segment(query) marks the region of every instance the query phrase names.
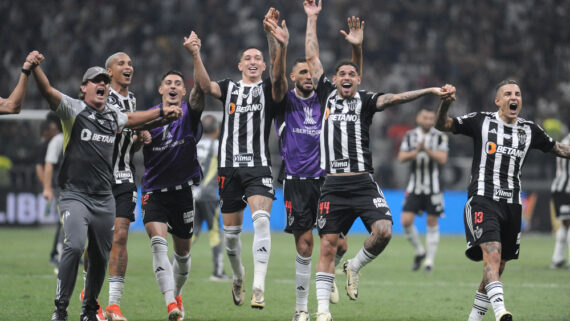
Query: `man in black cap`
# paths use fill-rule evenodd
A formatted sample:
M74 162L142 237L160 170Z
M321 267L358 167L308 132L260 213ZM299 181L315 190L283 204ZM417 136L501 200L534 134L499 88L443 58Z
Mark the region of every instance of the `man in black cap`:
M102 286L113 238L113 228L115 216L115 201L112 193L113 171L112 162L113 150L116 134L124 128L137 128L160 117L167 119L178 119L183 111L177 107L169 107L133 113L124 113L114 106L106 104L109 91L110 77L103 67L91 67L85 72L80 89L80 99L75 99L63 94L51 86L48 79L39 66L32 70L40 92L48 102L51 108L61 119L65 139L64 144L64 157L59 176L59 183L61 190L59 206L64 229L65 240L59 266L55 304L56 308L52 316L52 321L67 321L67 307L74 288L80 259L88 238L88 249L89 263L81 316L81 321L97 321L96 313L99 308L97 298Z

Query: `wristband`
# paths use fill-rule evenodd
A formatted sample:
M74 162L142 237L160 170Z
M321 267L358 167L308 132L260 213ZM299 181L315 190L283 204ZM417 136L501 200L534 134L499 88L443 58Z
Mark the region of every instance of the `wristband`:
M162 104L159 108L160 110L160 114L159 115L160 117L164 117L164 113L163 106Z
M28 76L30 76L31 72L31 70L22 68L21 71L23 73Z

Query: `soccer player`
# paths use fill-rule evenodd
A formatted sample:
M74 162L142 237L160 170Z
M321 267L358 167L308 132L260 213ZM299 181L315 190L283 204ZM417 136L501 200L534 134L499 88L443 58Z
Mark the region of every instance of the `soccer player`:
M158 110L169 106L183 109L183 117L162 127L148 129L152 141L143 147L145 171L142 183L142 207L145 229L150 239L153 256L153 269L159 288L163 295L167 306L168 318L171 321L183 320L185 313L181 296L182 288L187 280L191 265L190 247L194 224L194 215L193 198L191 186L199 184L203 175L198 160L196 146L202 133L200 119L204 106L204 96L197 84L192 90L188 101L184 100L186 93L185 80L181 72L170 70L162 78L158 89L163 101L149 110ZM194 34L184 38L184 46L193 55L195 64L200 58L199 52L201 45L200 40ZM168 257L167 233L171 234L174 245L174 259L172 265Z
M518 117L522 107L522 95L519 84L513 80L504 80L497 85L494 101L498 112L474 112L453 119L448 116L448 110L455 96L444 99L438 109L436 120L436 129L469 136L473 138L475 152L472 163L471 180L468 191L468 200L465 206L464 219L467 244L466 256L471 260L484 262L483 278L476 293L472 310L469 316L469 321L482 320L491 304L496 320L504 321L513 320L512 314L506 310L502 285L500 277L508 260L518 259L520 245L521 217L521 184L520 180L521 170L528 150L532 148L552 153L560 157L570 158L570 146L555 141L533 122Z
M313 237L312 230L315 226L320 190L324 181L325 172L319 167L319 140L322 122L322 109L315 91L312 79L307 62L305 58L298 58L292 67L290 78L294 84L294 88L288 91L285 97L284 104L276 116L275 123L279 138L280 153L284 163L285 178L283 184L285 206L287 215L285 232L294 234L297 253L295 261L296 283L296 306L293 321L309 321L308 304L311 270L311 259L313 247ZM356 64L362 66L362 46L364 22L348 19L349 34L345 34L346 40L352 45L352 55ZM337 252L335 256L335 267L340 262L347 249L347 243L343 232L339 240ZM266 26L271 58L273 54L276 42ZM334 282L329 302L337 303L339 299L338 290ZM270 12L266 15L266 19L278 20L278 11Z
M80 321L96 321L99 307L97 300L104 278L113 236L112 230L115 217L115 203L112 193L113 172L112 167L112 156L116 133L125 127L130 128L136 127L162 116L171 119L180 118L181 110L175 107L135 113L123 113L114 107L106 104L109 88L110 77L102 67L90 67L83 76L80 91L80 99L74 99L53 88L41 68L37 66L33 71L39 91L62 121L64 137L64 157L59 177L61 191L59 204L63 222L65 238L59 269L55 304L56 308L52 316L52 321L67 320L67 309L75 284L79 262L88 237L89 265Z
M261 309L265 307L264 295L265 289L265 280L271 248L269 217L274 196L268 140L273 116L274 102L281 102L287 90L287 81L285 73L286 51L289 35L284 20L280 26L275 26L273 33L278 42L271 78L262 80L262 74L266 67L262 52L256 48L248 48L241 55L238 66L243 78L237 82L227 79L216 82L211 82L204 66L196 64L196 80L206 93L222 101L224 113L219 141L219 166L218 181L226 249L233 273L232 293L234 304L239 305L244 304L245 291L243 284L245 273L241 258L241 246L240 235L242 227L244 209L248 204L251 210L254 229L253 252L254 268L251 307Z
M424 268L426 272L432 272L434 265L434 260L439 240L438 218L443 215L444 209L443 195L440 188L439 167L446 163L448 154L448 137L433 127L435 123L435 113L430 110L421 108L416 117L417 127L407 132L402 142L398 156L400 162L410 162L410 178L406 191L406 195L401 220L406 236L414 248L415 255L412 267L413 271L419 270L422 259L426 258ZM427 223L426 250L422 245L416 228L413 223L416 215L422 215L424 211L427 212Z
M319 59L316 29L317 17L322 7L313 0L305 0L304 5L307 16L306 47L307 60L319 100L324 109L324 113L320 143L320 164L327 174L320 196L317 223L321 240L321 248L316 277L317 300L318 304L317 321L331 321L332 317L329 308L330 293L334 278L334 261L340 233L349 229L356 218L360 217L371 234L355 257L344 262L344 270L347 275L346 290L350 299L356 300L358 295L359 270L382 252L391 238L392 224L391 213L382 193L372 177L373 168L369 145L369 129L374 113L395 105L410 101L429 94L445 97L451 94L447 90L449 86L442 88L429 88L397 94L372 93L357 90L361 80L359 67L351 61L343 61L337 64L332 82L324 76L323 67Z
M27 88L27 82L32 69L40 63L44 58L40 53L36 51L31 51L28 55L22 67L20 76L18 82L16 86L8 98L0 98L0 115L9 114L19 114L26 94Z
M550 267L554 269L564 267L566 262L564 259L564 253L570 241L570 163L567 159L561 158L557 158L556 176L551 185L552 200L555 209L556 217L560 222L561 224L556 234L556 239L555 246ZM570 133L560 142L570 146Z
M200 185L194 188L193 193L195 201L194 232L192 243L196 242L204 220L209 228L209 240L212 251L213 272L209 280L220 282L229 281L232 279L224 273L223 250L223 236L219 221L219 204L217 188L218 146L219 124L216 118L212 115L205 115L202 119L203 136L197 145L197 149L198 159L201 166L204 177Z

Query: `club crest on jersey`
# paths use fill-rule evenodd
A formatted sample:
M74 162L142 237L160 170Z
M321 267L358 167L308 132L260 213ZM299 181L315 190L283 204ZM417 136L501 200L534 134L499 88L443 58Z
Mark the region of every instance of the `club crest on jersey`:
M107 103L111 105L118 105L118 101L116 97L112 95L109 95L107 98Z
M331 163L331 168L334 169L341 169L348 168L349 166L349 159L340 159L338 160L332 160Z
M242 154L234 155L234 162L237 163L248 163L253 161L253 157L254 158L252 153L248 153L246 154Z
M526 132L522 129L518 129L517 133L519 145L519 148L521 148L526 145L527 137L527 136Z
M261 95L262 91L261 92L261 87L257 86L251 89L251 94L253 97L257 97Z

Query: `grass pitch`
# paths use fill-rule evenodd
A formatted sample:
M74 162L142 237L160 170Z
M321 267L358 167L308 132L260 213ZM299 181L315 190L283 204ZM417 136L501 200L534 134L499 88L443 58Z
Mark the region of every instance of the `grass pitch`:
M465 241L463 236L442 236L436 259L435 271L431 274L410 271L413 253L410 244L400 235L395 235L383 254L361 271L361 277L358 301L350 301L344 291L345 275L337 274L337 284L341 293L341 302L330 307L334 320L466 320L472 306L474 294L482 275L482 264L469 261L464 255ZM229 283L215 283L208 280L212 269L211 254L206 233L192 247L192 266L189 280L182 292L188 320L291 320L295 307L295 278L294 263L295 253L292 235L273 231L271 256L266 285L266 308L260 311L249 308L253 269L251 249L252 234L242 235L243 258L246 269L246 303L242 307L233 306ZM1 228L0 236L0 320L50 320L57 279L48 261L54 229L50 228L33 229ZM502 278L507 309L513 313L515 320L570 320L570 270L552 270L548 268L554 241L552 236L523 235L520 260L509 263ZM131 321L167 320L166 307L153 275L150 243L146 234L138 232L130 235L128 244L129 260L125 290L121 305L123 313ZM80 273L69 309L69 320L77 320L80 313L79 292L84 284ZM313 259L313 277L311 283L309 302L310 314L316 312L314 272L319 252L317 238ZM352 258L360 248L367 235L349 235L349 250L345 258ZM100 302L106 307L108 296L108 286L106 282L100 296ZM495 320L491 309L484 320ZM226 273L232 273L226 258Z

